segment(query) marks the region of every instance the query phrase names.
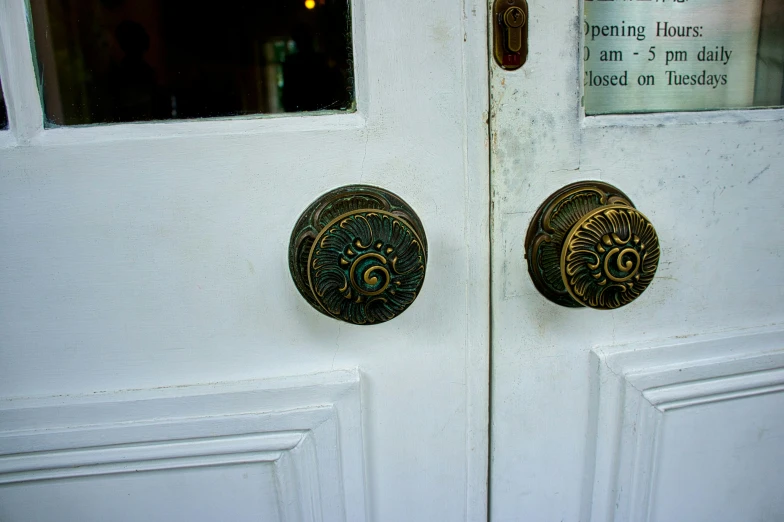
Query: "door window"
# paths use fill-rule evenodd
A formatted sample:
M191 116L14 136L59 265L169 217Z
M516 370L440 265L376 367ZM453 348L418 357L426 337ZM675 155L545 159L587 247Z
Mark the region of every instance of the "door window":
M349 0L288 0L269 2L222 1L219 8L204 9L186 0L91 0L74 2L67 0L31 0L38 73L44 100L44 110L48 126L238 116L287 112L351 110L354 102Z
M584 65L585 111L587 115L597 114L719 109L781 106L784 80L784 0L592 0L585 0L583 61Z

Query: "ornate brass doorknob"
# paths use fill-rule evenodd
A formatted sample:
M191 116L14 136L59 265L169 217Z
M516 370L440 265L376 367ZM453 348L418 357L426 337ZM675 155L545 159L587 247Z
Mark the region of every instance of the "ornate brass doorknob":
M381 323L390 320L404 311L416 298L424 281L427 258L427 242L422 224L412 209L399 197L383 189L365 185L349 185L330 191L311 204L300 217L292 232L289 248L289 268L296 287L304 298L317 310L333 318L360 325Z
M562 306L573 307L583 306L598 309L614 309L626 305L638 297L653 280L660 256L658 237L653 226L647 218L635 208L631 201L623 192L608 184L596 181L586 181L568 185L550 196L539 208L529 226L525 244L529 273L537 289L550 300Z

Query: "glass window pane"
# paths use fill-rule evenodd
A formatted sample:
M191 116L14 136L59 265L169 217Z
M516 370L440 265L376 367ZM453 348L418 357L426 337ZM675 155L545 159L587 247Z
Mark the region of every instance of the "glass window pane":
M7 108L6 106L2 88L2 79L0 79L0 130L4 130L8 128L8 123Z
M584 103L586 114L597 114L784 106L784 0L585 0L584 39Z
M349 0L287 0L265 1L228 0L204 5L189 0L30 0L40 83L42 87L47 124L68 125L212 117L319 110L350 110L353 106L353 72L351 50Z

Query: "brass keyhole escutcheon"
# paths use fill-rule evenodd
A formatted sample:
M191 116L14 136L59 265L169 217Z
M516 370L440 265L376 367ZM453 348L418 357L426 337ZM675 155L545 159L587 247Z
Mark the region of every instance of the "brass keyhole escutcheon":
M507 9L502 17L507 27L507 47L510 52L519 52L522 46L522 32L521 28L525 23L525 13L520 7L512 6Z
M325 315L357 325L377 324L390 320L405 311L417 297L424 281L427 258L427 242L422 224L413 210L398 196L381 188L364 185L350 185L330 191L311 204L300 217L292 233L289 246L289 268L296 287L309 304Z
M625 194L611 185L596 180L570 184L551 195L541 206L530 223L525 242L529 273L537 289L548 299L562 306L601 309L615 309L627 304L639 297L652 281L658 266L660 251L658 236L653 226L646 216L639 212Z
M493 7L494 37L494 54L496 61L500 67L506 70L516 70L526 62L528 51L527 46L529 17L527 0L495 0Z

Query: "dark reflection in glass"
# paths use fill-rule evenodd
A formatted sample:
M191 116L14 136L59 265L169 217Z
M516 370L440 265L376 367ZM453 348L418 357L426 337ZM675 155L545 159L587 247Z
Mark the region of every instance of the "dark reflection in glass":
M207 7L187 0L31 0L40 83L43 87L45 112L49 124L65 125L234 116L249 114L351 109L353 105L353 71L351 53L349 0L283 0L251 2L244 0L225 0Z
M762 0L760 30L755 81L754 106L767 107L784 105L784 0Z
M0 130L8 129L8 123L7 110L3 93L2 86L2 81L0 78Z

